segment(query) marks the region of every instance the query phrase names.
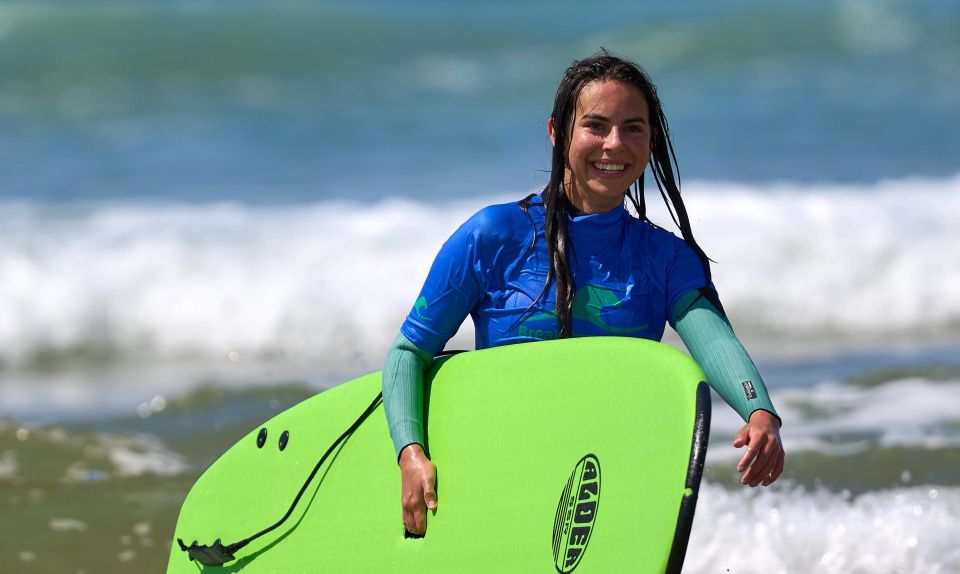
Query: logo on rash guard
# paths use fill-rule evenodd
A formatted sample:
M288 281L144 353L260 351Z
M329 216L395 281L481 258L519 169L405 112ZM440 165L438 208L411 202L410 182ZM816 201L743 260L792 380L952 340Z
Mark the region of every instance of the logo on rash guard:
M588 322L611 334L618 335L629 335L640 332L648 328L648 323L635 327L625 328L609 325L603 318L603 311L608 310L615 310L621 307L623 303L614 291L604 287L593 285L588 285L577 290L573 300L572 309L572 315L574 319ZM518 332L519 336L527 336L542 339L556 339L556 330L538 329L527 324L535 322L552 321L551 327L555 329L556 313L538 313L521 321Z
M429 321L430 318L426 316L421 312L428 306L428 302L425 297L421 296L416 301L413 310L414 315L419 319Z
M599 502L601 477L598 458L592 454L587 454L577 463L564 488L556 511L553 535L553 555L556 571L561 574L568 574L574 571L584 557L597 517Z

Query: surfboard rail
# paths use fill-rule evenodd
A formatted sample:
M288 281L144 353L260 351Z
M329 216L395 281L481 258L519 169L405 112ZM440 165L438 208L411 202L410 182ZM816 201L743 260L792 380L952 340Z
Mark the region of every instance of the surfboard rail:
M697 384L696 411L687 478L685 484L686 490L680 502L676 531L666 570L666 574L681 574L694 518L705 462L711 421L712 405L709 385L704 380Z

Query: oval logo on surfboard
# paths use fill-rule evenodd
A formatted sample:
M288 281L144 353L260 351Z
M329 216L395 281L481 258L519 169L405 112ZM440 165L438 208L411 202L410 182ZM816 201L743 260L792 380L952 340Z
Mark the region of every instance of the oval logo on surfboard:
M587 454L577 463L566 484L557 507L553 536L553 553L556 570L561 574L569 574L576 569L584 555L596 521L600 494L600 466L598 458L592 454Z

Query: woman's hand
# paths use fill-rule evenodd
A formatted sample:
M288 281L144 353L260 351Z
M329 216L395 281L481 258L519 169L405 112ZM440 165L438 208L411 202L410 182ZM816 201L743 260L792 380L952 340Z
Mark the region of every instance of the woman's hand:
M402 520L407 531L420 536L425 535L427 524L427 508L435 513L437 506L437 498L435 490L436 476L436 467L427 457L420 445L415 443L406 446L401 452L399 462L402 478L401 496L402 500Z
M757 410L752 413L747 424L743 426L737 434L733 442L735 449L747 445L747 450L739 462L736 471L743 473L740 482L755 487L760 484L767 486L777 480L784 468L784 452L779 432L780 422L773 414L764 410Z

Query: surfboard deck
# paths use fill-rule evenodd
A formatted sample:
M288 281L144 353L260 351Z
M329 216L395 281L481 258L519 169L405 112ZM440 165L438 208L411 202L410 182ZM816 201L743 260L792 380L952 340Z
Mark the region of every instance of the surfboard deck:
M282 526L238 551L236 559L217 567L192 562L174 541L167 572L462 572L679 572L692 520L709 429L710 398L701 369L686 355L666 345L641 339L592 337L508 346L458 354L436 362L427 379L428 452L438 468L438 510L428 517L428 534L422 539L405 539L401 518L399 473L381 404L325 462L289 519ZM369 404L380 390L380 373L373 373L323 392L291 408L251 431L206 470L190 491L182 507L173 539L209 544L219 537L226 544L245 538L276 522L286 511L320 456ZM278 447L286 431L285 449Z

